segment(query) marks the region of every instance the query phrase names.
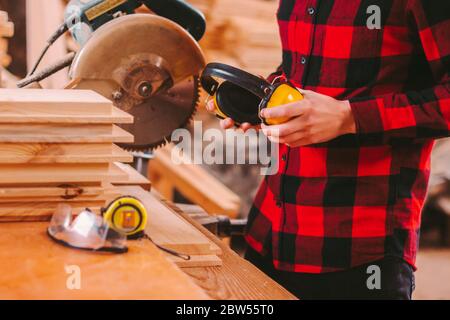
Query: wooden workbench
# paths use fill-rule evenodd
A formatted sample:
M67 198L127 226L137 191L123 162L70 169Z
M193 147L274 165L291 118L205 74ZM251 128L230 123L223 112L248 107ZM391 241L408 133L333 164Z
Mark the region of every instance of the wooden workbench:
M182 217L193 225L222 249L222 267L179 268L162 254L150 241L128 242L130 251L122 255L111 255L79 251L63 247L51 241L46 234L47 222L0 223L0 299L239 299L294 299L294 297L251 264L241 258L218 239L172 204L166 202ZM69 276L67 268L74 265L80 267L82 280L82 290L67 290L67 283Z
M227 300L284 300L297 299L277 283L267 276L252 264L242 258L227 245L173 204L162 199L160 199L176 211L181 216L198 229L223 250L221 257L224 264L220 267L186 268L181 269L188 275L195 280L196 284L202 288L212 299Z

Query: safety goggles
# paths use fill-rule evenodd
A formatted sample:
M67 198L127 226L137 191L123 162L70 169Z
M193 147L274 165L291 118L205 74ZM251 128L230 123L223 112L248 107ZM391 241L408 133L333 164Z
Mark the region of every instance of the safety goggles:
M109 227L102 217L92 212L87 209L83 211L74 218L72 214L72 208L68 205L59 205L53 215L47 231L49 236L58 243L62 244L69 247L86 250L99 251L118 253L123 253L128 251L126 244L127 236L117 232Z

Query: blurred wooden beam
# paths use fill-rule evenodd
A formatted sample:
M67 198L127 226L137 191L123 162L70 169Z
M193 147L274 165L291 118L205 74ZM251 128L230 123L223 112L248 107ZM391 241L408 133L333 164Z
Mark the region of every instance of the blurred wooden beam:
M26 4L27 24L27 52L28 70L32 67L46 44L47 39L53 34L63 21L64 13L64 4L59 0L27 0ZM41 67L51 64L59 60L67 54L66 43L60 39L62 41L57 41L48 52L41 64ZM41 82L44 88L62 88L68 81L67 70L64 70Z
M0 10L8 12L9 20L14 23L14 36L8 40L8 49L9 55L12 57L12 61L8 68L11 73L18 76L23 77L26 75L27 68L26 49L26 0L0 0Z

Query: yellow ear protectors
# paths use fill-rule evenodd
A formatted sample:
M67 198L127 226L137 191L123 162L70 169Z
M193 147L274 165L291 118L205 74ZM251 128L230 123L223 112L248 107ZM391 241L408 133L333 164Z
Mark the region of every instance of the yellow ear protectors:
M232 118L237 124L247 122L253 125L257 125L263 121L266 125L271 125L283 123L289 120L289 118L279 118L261 119L259 116L261 110L265 108L272 108L298 101L303 99L303 95L293 86L286 82L272 84L263 79L239 69L225 64L217 63L209 63L203 71L201 78L201 86L213 97L216 110L216 116L222 119L228 117ZM225 80L224 82L220 83L214 78Z

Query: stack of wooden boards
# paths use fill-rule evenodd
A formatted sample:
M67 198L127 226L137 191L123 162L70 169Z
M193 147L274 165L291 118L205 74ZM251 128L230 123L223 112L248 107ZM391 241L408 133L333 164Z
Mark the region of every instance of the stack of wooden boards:
M0 11L0 67L7 67L11 62L11 57L7 54L8 48L8 42L7 38L11 38L14 34L14 24L9 21L8 13L4 11ZM1 73L0 78L1 80Z
M76 213L88 207L97 213L113 199L120 196L134 196L144 203L149 215L149 223L146 230L156 244L182 253L192 255L192 259L188 261L168 255L177 265L185 267L221 265L220 255L222 251L198 230L187 222L155 196L140 187L149 181L123 162L132 162L133 156L119 147L115 143L133 143L133 136L116 125L132 123L133 117L117 108L107 99L91 91L81 90L6 89L0 89L0 222L31 221L45 221L50 219L59 203L69 203ZM146 240L133 245L144 246L148 245Z
M189 0L189 2L196 6L204 12L207 20L208 29L205 36L200 43L206 54L209 61L219 61L237 66L259 75L266 76L275 71L281 62L281 46L276 19L276 12L279 4L278 0Z
M133 161L132 155L118 147L115 143L133 143L133 136L115 124L133 123L133 117L114 107L109 100L91 91L77 90L36 90L0 89L0 221L48 220L60 202L69 202L76 211L88 207L97 212L109 201L120 193L112 184L129 179L129 175L115 163Z

